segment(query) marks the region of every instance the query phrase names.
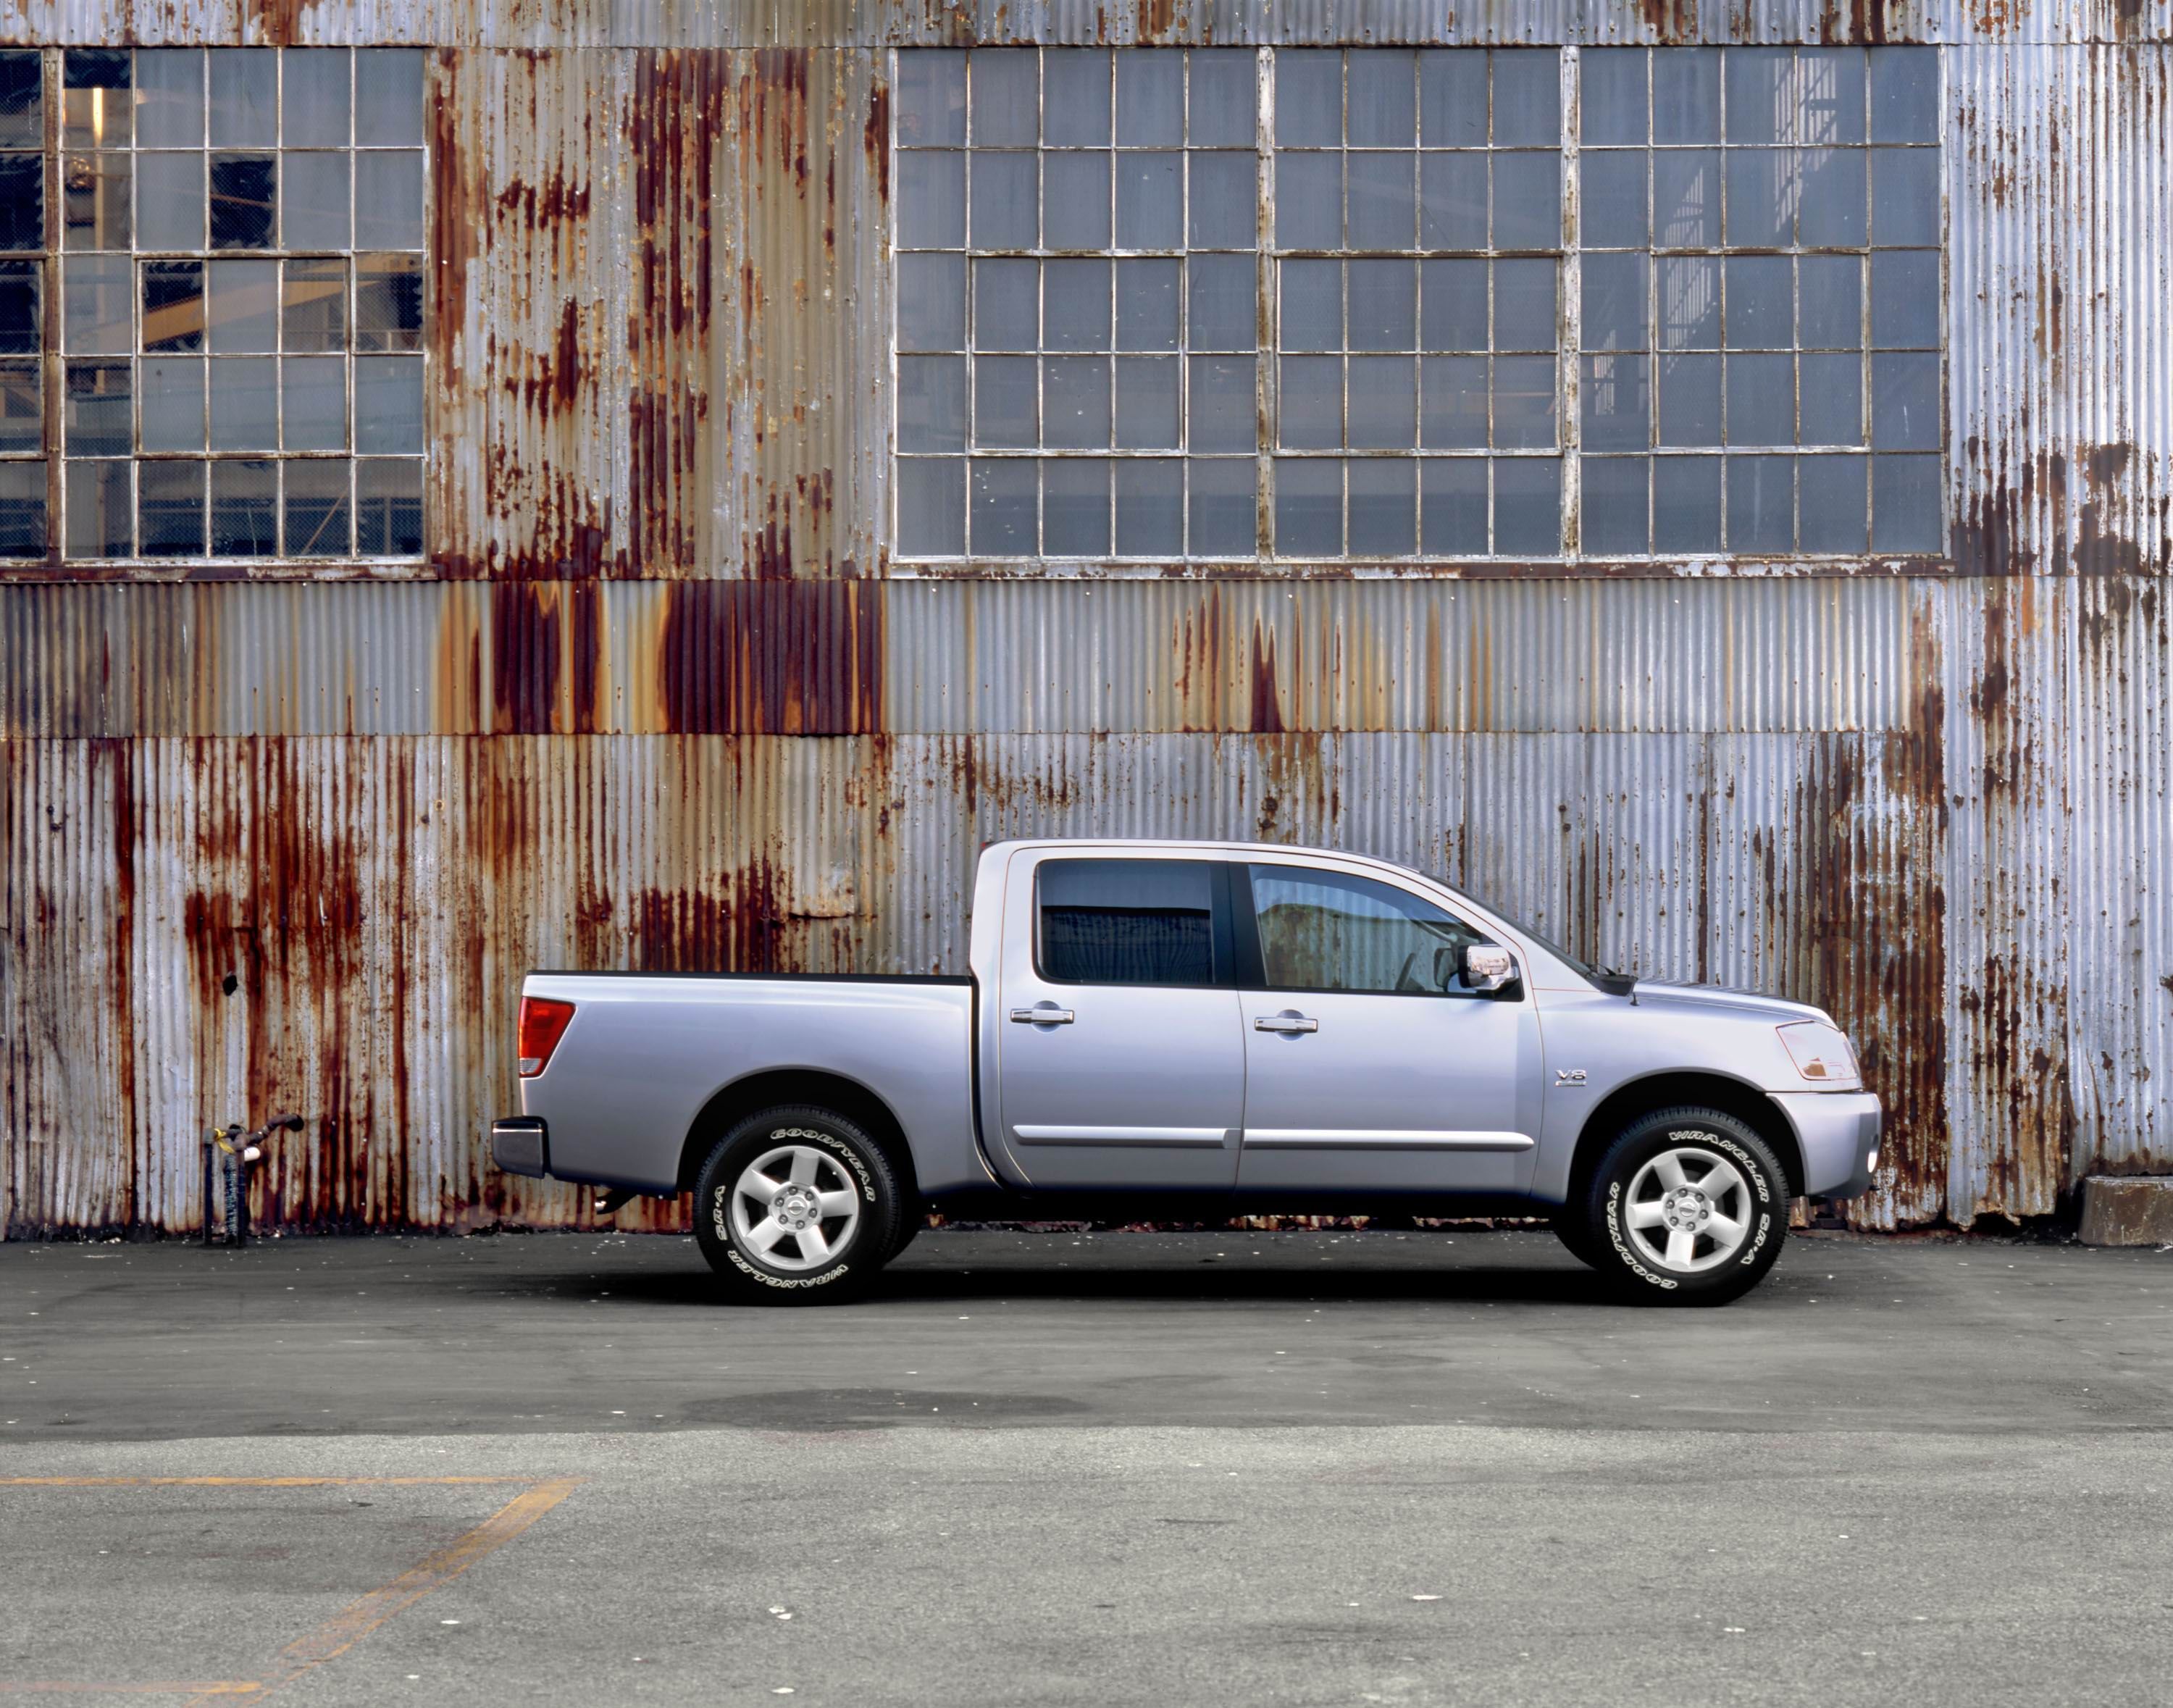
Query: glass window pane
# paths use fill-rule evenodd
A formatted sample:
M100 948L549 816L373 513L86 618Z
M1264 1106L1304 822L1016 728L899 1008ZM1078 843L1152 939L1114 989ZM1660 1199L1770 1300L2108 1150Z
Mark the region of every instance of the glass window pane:
M1873 459L1873 549L1876 551L1936 552L1942 548L1940 459L1934 455L1881 455Z
M201 153L160 153L138 154L140 238L143 248L151 251L201 249L206 246L206 157Z
M1124 449L1177 449L1182 444L1180 395L1182 372L1178 358L1173 357L1119 358L1115 374L1115 444Z
M1555 49L1492 51L1492 142L1496 147L1557 147L1561 142L1560 56Z
M42 391L39 364L32 361L0 361L0 452L35 452L42 448Z
M1936 352L1874 354L1872 358L1872 445L1879 450L1936 450L1940 445L1943 398L1940 383L1940 358Z
M1721 139L1720 51L1704 48L1670 48L1654 55L1652 62L1653 142L1659 144L1714 143Z
M1111 159L1106 153L1054 153L1042 157L1044 241L1048 248L1064 250L1102 250L1109 246L1111 229Z
M1731 552L1787 552L1793 545L1793 456L1733 456L1727 459L1727 544Z
M210 95L208 140L213 148L266 148L276 143L277 51L265 49L213 49L208 53Z
M1030 50L975 50L968 60L970 141L973 147L1033 147L1038 138L1038 56Z
M1477 258L1426 261L1421 265L1422 307L1421 343L1427 350L1455 352L1486 350L1489 342L1488 263Z
M1587 154L1581 160L1580 221L1583 243L1587 248L1643 247L1648 243L1647 156L1642 150Z
M1938 348L1940 304L1939 256L1936 251L1881 253L1871 258L1871 339L1874 348Z
M1728 142L1755 144L1793 141L1794 104L1791 49L1740 47L1728 50L1724 57L1726 137Z
M1488 132L1487 66L1485 53L1469 50L1431 50L1420 53L1421 140L1426 148L1478 148L1486 145Z
M1348 242L1354 250L1408 250L1416 240L1415 198L1417 154L1408 151L1351 154L1347 159Z
M1400 260L1354 260L1347 263L1348 339L1351 348L1367 350L1408 350L1415 347L1417 331L1417 270L1415 263Z
M1024 152L975 153L970 155L969 242L977 250L1031 249L1038 246L1038 200L1036 182L1036 155Z
M973 263L973 343L979 349L1030 350L1038 348L1039 262L1023 259L977 260Z
M206 398L204 359L198 357L150 357L140 364L141 392L140 412L142 449L148 452L202 452L206 447Z
M350 143L349 55L345 49L290 48L284 54L282 142L286 148L342 148Z
M1721 444L1721 358L1715 354L1669 354L1661 359L1658 411L1659 443L1671 446L1704 446Z
M209 366L210 407L210 443L213 450L275 450L278 448L277 363L269 358L231 358L212 361Z
M132 140L133 100L131 53L126 50L73 48L63 56L63 143L69 148L126 148Z
M1486 554L1488 542L1487 464L1484 458L1425 459L1421 464L1421 549L1433 556L1468 556Z
M1559 248L1561 242L1561 163L1558 153L1517 153L1491 155L1492 175L1492 234L1494 248L1506 250Z
M1483 356L1427 357L1422 362L1421 443L1428 449L1484 449L1488 438L1487 359Z
M201 147L205 140L204 55L201 49L138 49L135 67L137 101L136 117L137 139L138 147Z
M1254 144L1258 64L1253 53L1240 50L1195 50L1189 54L1190 85L1188 139L1194 147L1250 147ZM1126 113L1125 79L1131 63L1170 57L1149 52L1120 55L1119 71L1119 128Z
M1862 260L1855 256L1805 256L1798 261L1800 345L1808 348L1852 349L1861 348L1863 341Z
M69 462L66 466L66 555L71 558L129 557L134 550L133 462L127 461L104 462Z
M1921 148L1877 148L1870 150L1872 197L1871 242L1879 248L1938 245L1941 236L1939 171L1940 156L1938 150Z
M1277 459L1275 465L1275 550L1283 557L1331 558L1342 556L1342 461L1335 458L1285 458Z
M1279 443L1288 449L1337 449L1343 445L1343 371L1341 358L1334 356L1286 356L1281 359L1279 381Z
M64 245L69 250L126 250L131 246L130 187L132 157L126 153L70 154L63 160Z
M1857 456L1809 456L1798 460L1801 549L1807 552L1861 554L1868 546L1866 458Z
M1642 450L1651 443L1648 358L1637 354L1584 357L1580 390L1580 405L1583 419L1582 444L1592 450Z
M907 556L957 556L964 552L967 460L961 458L901 458L897 463L898 549Z
M1348 388L1346 444L1356 449L1410 449L1416 445L1417 362L1410 356L1351 358L1346 377Z
M138 530L142 554L147 558L200 556L205 552L205 465L201 461L144 462L137 467Z
M283 443L288 451L342 450L348 448L346 364L336 356L287 358L281 368Z
M1032 357L980 357L973 363L973 444L983 448L1031 448L1038 443L1038 364Z
M1751 248L1786 247L1793 241L1796 188L1794 152L1782 149L1739 149L1728 151L1725 157L1725 241L1733 247Z
M1291 350L1327 350L1341 348L1343 342L1342 263L1334 261L1293 260L1282 262L1280 272L1281 284L1281 321L1282 346Z
M34 261L0 261L0 353L34 354L40 351L42 342L42 267Z
M1045 977L1069 982L1135 985L1209 984L1215 979L1211 869L1205 861L1063 860L1044 862L1036 876L1040 962Z
M1799 442L1808 445L1858 445L1864 442L1862 357L1851 353L1807 353L1798 358L1800 375Z
M1487 245L1487 192L1486 156L1475 153L1425 155L1421 166L1421 247L1431 250L1484 250Z
M1558 265L1551 260L1512 260L1491 262L1493 292L1493 345L1497 351L1554 350L1559 339Z
M1194 248L1255 249L1259 240L1256 202L1257 156L1233 152L1194 153L1189 155L1189 241Z
M42 100L42 54L35 49L0 51L0 147L36 148L43 145Z
M1108 554L1111 536L1109 462L1101 458L1049 459L1042 463L1043 551L1051 556L1101 557Z
M1583 145L1640 144L1647 141L1647 54L1644 49L1586 49L1580 56L1580 136Z
M1331 250L1342 246L1343 155L1333 153L1285 153L1275 156L1275 243L1284 250Z
M71 257L64 263L63 299L66 348L77 353L127 353L132 347L130 260L120 256ZM147 281L147 337L150 335L148 286ZM200 300L194 325L201 329ZM191 264L189 272L197 277L198 270ZM200 298L200 286L193 293Z
M1043 142L1049 148L1107 147L1111 138L1111 70L1109 53L1100 50L1052 48L1043 54Z
M897 56L897 78L892 94L895 130L899 147L907 148L962 145L965 140L966 54L961 51L907 51Z
M208 264L208 348L216 353L269 353L277 349L280 304L278 261L214 261Z
M1674 457L1653 459L1653 548L1656 552L1687 553L1716 552L1721 548L1722 466L1719 457Z
M1701 249L1717 246L1721 238L1720 155L1717 150L1657 150L1653 156L1653 235L1656 245L1664 249Z
M283 347L290 351L338 351L345 348L347 318L345 279L347 262L340 258L292 259L283 263Z
M1178 341L1179 288L1182 263L1175 260L1121 260L1115 264L1116 330L1117 348L1128 350L1175 350ZM1195 330L1195 342L1207 342L1200 339Z
M66 372L66 451L70 457L131 455L134 448L129 364L69 362Z
M1662 349L1715 348L1720 342L1721 318L1720 265L1717 257L1701 256L1662 256L1657 265L1658 284L1657 321Z
M46 462L41 460L0 462L0 555L13 557L42 556L46 548L47 533L46 503Z
M1274 54L1275 139L1281 147L1335 147L1342 141L1342 53L1337 49L1280 49Z
M365 453L420 453L423 449L423 362L420 357L372 357L358 358L354 364L356 449Z
M1043 360L1043 445L1059 449L1106 448L1111 442L1111 380L1108 358L1099 356L1046 357Z
M1806 47L1798 50L1796 68L1796 132L1798 140L1810 143L1848 144L1863 143L1865 137L1864 54L1860 48L1822 49Z
M1649 521L1648 460L1642 457L1586 456L1580 462L1582 552L1588 555L1641 554L1647 551Z
M1560 461L1553 459L1513 458L1496 460L1493 465L1494 498L1493 551L1496 555L1545 557L1558 555L1561 549L1561 496Z
M1253 452L1258 446L1258 423L1255 359L1252 355L1194 357L1189 360L1189 444L1194 451Z
M284 502L283 541L287 556L317 558L348 556L350 547L349 463L338 458L287 461L283 466Z
M352 242L349 213L349 155L344 153L300 152L284 155L280 185L283 246L292 249L347 249Z
M952 254L901 254L896 258L898 348L903 350L954 350L965 348L965 259Z
M364 146L420 145L424 140L424 56L421 51L411 49L364 49L355 53L355 142Z
M1793 267L1788 257L1776 256L1730 256L1724 262L1726 345L1731 349L1786 349L1793 342Z
M362 248L420 250L423 244L423 155L419 149L363 153L354 155L354 213L356 246Z
M1793 390L1793 359L1785 353L1748 355L1732 354L1726 358L1726 428L1728 443L1735 445L1788 445L1795 442L1796 430Z
M43 156L33 152L0 153L0 251L35 251L43 248Z
M1252 557L1257 552L1257 463L1248 458L1194 458L1187 463L1189 505L1189 550L1195 556Z
M1184 65L1178 54L1151 50L1131 50L1116 55L1116 142L1122 147L1177 146L1184 141ZM1248 146L1252 143L1250 55L1244 55L1248 77L1244 94L1243 134L1233 139ZM1200 116L1195 113L1194 142L1211 140L1200 137ZM1204 56L1194 55L1195 68ZM1200 99L1195 89L1195 106Z
M1415 57L1411 51L1378 49L1356 51L1350 55L1345 72L1348 111L1347 139L1351 147L1410 148L1417 137Z
M1647 348L1648 313L1647 258L1642 254L1589 255L1583 261L1581 335L1584 348L1592 350L1639 350Z
M364 352L412 352L422 348L423 271L419 255L362 255L355 258L355 294L356 348ZM339 262L325 263L336 269Z
M277 554L277 465L270 460L228 458L210 464L210 554L223 557L265 557Z
M1549 448L1556 443L1556 362L1549 357L1496 357L1492 371L1493 445L1503 449Z
M898 445L902 451L963 451L967 440L967 368L965 357L899 357Z
M1870 51L1871 110L1871 140L1875 143L1936 143L1940 137L1938 50L1927 47L1881 47Z
M905 247L957 247L963 245L965 232L965 155L960 152L913 152L901 154L897 160L898 242Z
M1184 462L1176 460L1135 459L1119 460L1114 469L1116 535L1114 549L1119 555L1133 557L1177 555L1184 551Z
M1868 202L1865 151L1859 149L1804 151L1798 157L1801 186L1798 224L1798 240L1806 247L1852 248L1866 243Z
M423 463L415 460L365 460L356 464L358 552L372 556L414 557L423 552Z
M1252 350L1256 346L1259 313L1257 267L1252 258L1237 255L1194 256L1184 262L1188 282L1187 342L1191 349Z
M273 155L212 154L209 159L209 246L214 249L268 249L274 246L274 213L277 171Z
M1121 249L1172 249L1183 246L1183 154L1174 151L1136 151L1116 155L1116 246Z
M1416 461L1403 458L1351 459L1347 464L1349 552L1360 558L1408 556L1417 549Z
M1079 351L1108 349L1111 341L1111 263L1106 259L1051 260L1043 265L1044 303L1042 348L1053 350Z

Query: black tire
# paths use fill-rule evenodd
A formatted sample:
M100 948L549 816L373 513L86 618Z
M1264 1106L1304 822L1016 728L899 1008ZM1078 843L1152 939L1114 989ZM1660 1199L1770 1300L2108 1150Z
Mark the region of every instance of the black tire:
M735 1297L750 1302L790 1304L837 1301L862 1295L897 1248L902 1192L883 1152L856 1124L834 1112L813 1106L783 1106L745 1117L718 1141L697 1176L694 1232L704 1255ZM808 1152L815 1158L809 1181L780 1180L792 1193L782 1212L774 1208L757 1220L761 1200L736 1190L749 1170L769 1153ZM821 1205L809 1193L836 1195L849 1191L855 1195L845 1212L805 1217L826 1252L813 1253L798 1231L785 1231L766 1247L748 1236L778 1221L792 1222Z
M892 1241L884 1259L886 1264L905 1251L925 1225L926 1211L917 1194L909 1196L901 1210Z
M1566 1208L1557 1229L1566 1246L1599 1271L1625 1301L1675 1307L1727 1304L1755 1287L1777 1261L1786 1238L1789 1200L1786 1174L1769 1145L1741 1118L1709 1107L1682 1107L1653 1112L1634 1119L1608 1147L1581 1199ZM1724 1184L1706 1190L1715 1172L1732 1171ZM1682 1261L1682 1236L1688 1236L1688 1262ZM1713 1229L1731 1227L1740 1231L1716 1237Z

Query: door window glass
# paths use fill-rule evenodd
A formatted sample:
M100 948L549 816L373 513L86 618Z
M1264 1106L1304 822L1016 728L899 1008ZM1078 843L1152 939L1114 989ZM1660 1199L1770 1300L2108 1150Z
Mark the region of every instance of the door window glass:
M1211 866L1200 861L1081 859L1044 861L1037 873L1040 967L1043 977L1052 981L1125 985L1205 985L1216 983Z
M1249 870L1265 984L1271 989L1437 994L1462 990L1458 968L1462 946L1487 940L1482 935L1428 902L1390 886L1363 878L1290 866L1254 864Z

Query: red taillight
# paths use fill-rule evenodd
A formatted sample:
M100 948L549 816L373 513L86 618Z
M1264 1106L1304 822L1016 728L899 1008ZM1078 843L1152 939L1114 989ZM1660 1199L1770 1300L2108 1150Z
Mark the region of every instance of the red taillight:
M574 1004L559 999L523 996L520 1005L518 1030L519 1075L525 1078L542 1074L574 1014Z

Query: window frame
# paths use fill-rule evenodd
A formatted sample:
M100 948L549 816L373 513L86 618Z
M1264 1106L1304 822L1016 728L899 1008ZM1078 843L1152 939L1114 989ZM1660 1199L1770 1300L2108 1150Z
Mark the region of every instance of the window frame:
M1241 989L1270 994L1392 998L1403 999L1522 1002L1529 1000L1529 980L1524 950L1513 942L1503 942L1491 930L1454 912L1437 899L1374 873L1351 871L1315 862L1254 859L1232 862L1231 879ZM1254 866L1286 870L1313 878L1328 877L1353 883L1372 883L1434 908L1469 932L1482 944L1509 949L1517 958L1517 977L1496 992L1438 989L1414 991L1354 989L1347 987L1271 983L1267 981L1253 884Z

